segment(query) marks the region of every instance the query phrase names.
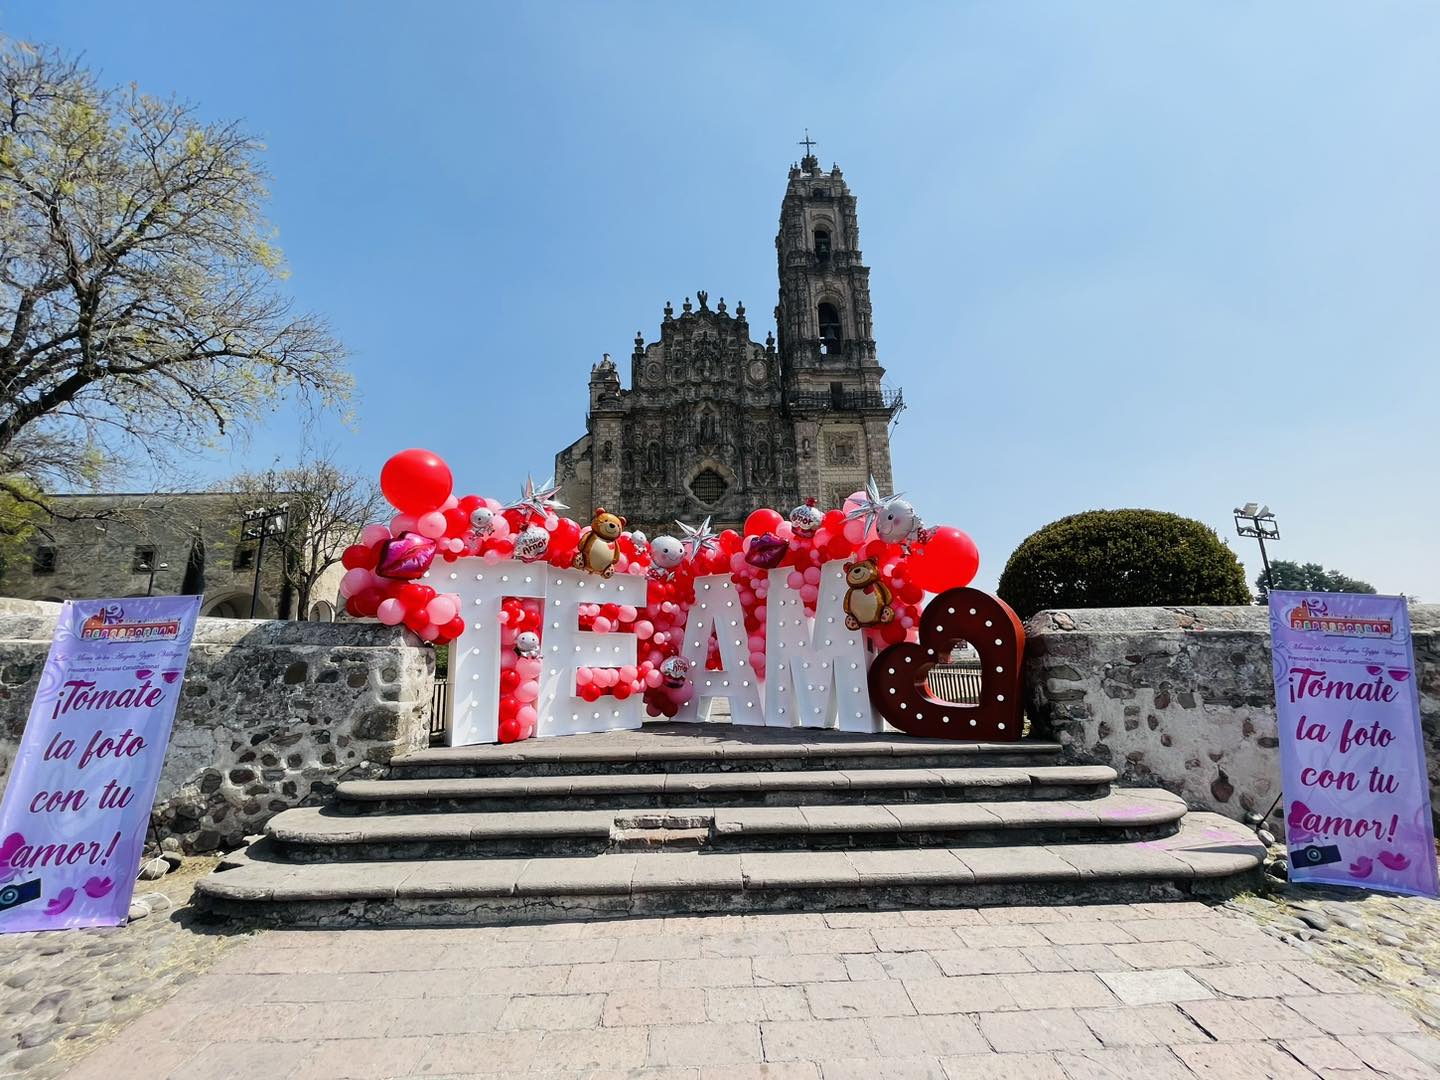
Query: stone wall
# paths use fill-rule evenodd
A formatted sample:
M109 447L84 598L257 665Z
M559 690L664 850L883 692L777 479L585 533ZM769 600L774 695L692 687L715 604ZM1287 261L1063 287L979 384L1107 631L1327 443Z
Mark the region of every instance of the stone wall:
M1028 622L1025 674L1027 708L1035 735L1056 737L1075 761L1111 763L1126 782L1160 785L1184 797L1192 807L1214 810L1238 819L1249 813L1265 813L1279 793L1280 777L1267 608L1255 607L1095 609L1041 612ZM1440 809L1440 605L1416 605L1411 610L1422 720L1431 784L1432 808Z
M304 623L200 618L191 651L180 704L159 787L153 820L161 836L174 835L188 852L203 852L235 846L280 810L320 802L343 776L365 777L379 772L392 755L427 744L435 654L402 629L367 623ZM0 777L8 774L49 646L59 605L10 602L0 608Z

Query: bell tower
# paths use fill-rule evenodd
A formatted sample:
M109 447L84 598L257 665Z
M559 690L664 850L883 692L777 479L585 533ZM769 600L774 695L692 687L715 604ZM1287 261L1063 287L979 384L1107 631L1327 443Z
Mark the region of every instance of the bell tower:
M903 406L899 393L885 390L873 335L868 268L862 262L855 200L838 165L822 172L807 130L802 161L791 167L776 240L780 298L775 312L785 402L795 425L801 494L813 494L825 505L835 505L872 475L883 493L893 491L888 437L890 422Z

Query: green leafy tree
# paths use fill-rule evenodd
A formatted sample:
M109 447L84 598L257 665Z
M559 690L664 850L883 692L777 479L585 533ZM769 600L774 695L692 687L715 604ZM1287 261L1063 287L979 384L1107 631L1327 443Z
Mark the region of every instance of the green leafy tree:
M1241 563L1211 528L1198 521L1170 513L1139 509L1089 511L1063 518L1040 529L1022 542L1007 562L996 591L1023 619L1049 608L1197 605L1239 605L1253 602Z
M1275 588L1280 590L1363 593L1373 594L1377 592L1374 586L1361 580L1327 569L1316 563L1298 563L1286 560L1277 560L1270 563ZM1256 578L1256 587L1259 595L1258 604L1268 603L1268 584L1263 570Z
M246 426L291 393L319 406L336 405L350 392L342 348L319 318L295 311L277 289L285 269L261 209L267 196L260 143L235 124L203 120L190 105L149 96L135 88L107 89L74 60L56 51L0 38L0 488L21 501L54 484L93 484L109 469L146 452L162 463Z

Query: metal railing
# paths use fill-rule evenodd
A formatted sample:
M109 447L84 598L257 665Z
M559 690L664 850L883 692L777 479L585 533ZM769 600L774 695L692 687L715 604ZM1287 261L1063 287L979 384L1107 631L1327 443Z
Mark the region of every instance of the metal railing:
M904 408L903 393L897 389L870 390L792 391L785 399L791 408L803 411L842 411L885 410L893 414Z
M450 690L448 680L436 677L432 691L431 708L429 720L429 738L431 745L444 745L446 737L449 694Z
M982 674L978 660L962 660L937 665L931 669L927 677L927 689L931 696L938 700L967 705L979 704Z

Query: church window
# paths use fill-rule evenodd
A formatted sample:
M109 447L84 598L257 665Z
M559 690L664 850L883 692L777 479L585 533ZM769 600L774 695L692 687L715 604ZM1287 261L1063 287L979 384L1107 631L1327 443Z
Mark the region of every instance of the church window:
M704 469L694 477L690 484L690 490L699 501L706 505L715 505L723 498L728 488L727 484L722 476L713 469Z
M818 305L819 336L827 346L839 343L842 337L839 313L835 305L828 302L823 302Z
M58 563L58 555L57 548L53 546L42 546L35 549L32 560L32 572L37 575L54 574Z
M818 228L814 230L814 251L817 256L822 259L829 257L831 249L830 233L827 229Z

